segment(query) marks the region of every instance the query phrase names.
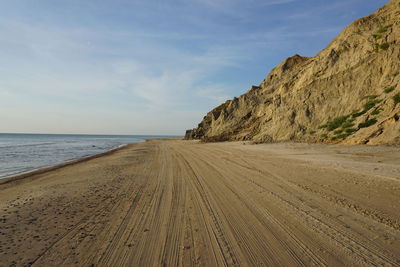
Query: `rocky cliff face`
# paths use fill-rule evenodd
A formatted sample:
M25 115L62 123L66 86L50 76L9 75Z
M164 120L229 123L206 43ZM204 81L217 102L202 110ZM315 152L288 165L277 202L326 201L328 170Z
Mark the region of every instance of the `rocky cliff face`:
M392 0L372 15L360 19L352 23L323 50L314 57L303 57L296 55L287 59L273 69L259 86L254 86L241 96L228 101L210 111L196 129L186 131L186 139L201 139L208 141L251 140L258 142L275 142L291 140L311 142L329 142L381 144L386 143L400 143L400 0Z

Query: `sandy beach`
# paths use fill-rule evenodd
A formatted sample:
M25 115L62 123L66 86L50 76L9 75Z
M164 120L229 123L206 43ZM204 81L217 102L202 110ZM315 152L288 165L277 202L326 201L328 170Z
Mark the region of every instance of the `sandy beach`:
M400 266L400 148L391 146L361 146L311 145L290 143L253 145L249 143L206 143L169 139L160 139L132 145L102 156L4 182L0 184L0 266L264 266Z

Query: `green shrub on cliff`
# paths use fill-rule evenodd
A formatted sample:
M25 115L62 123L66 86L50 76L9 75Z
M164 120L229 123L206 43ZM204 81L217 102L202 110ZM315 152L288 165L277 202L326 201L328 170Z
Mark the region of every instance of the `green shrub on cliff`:
M363 110L361 111L356 111L352 113L352 117L355 118L360 116L366 113L367 111L368 110Z
M374 118L373 118L371 119L370 119L364 122L365 123L361 123L357 126L360 128L365 128L373 125L378 121Z
M345 131L347 134L351 134L357 131L357 129L353 128L347 128L349 129L345 129Z
M390 86L392 87L385 88L384 91L385 93L389 93L393 91L395 88L394 86Z
M379 48L383 50L387 50L389 48L389 44L387 42L385 43L384 43L380 45L379 44Z
M393 97L394 102L395 104L400 103L400 93L399 93L394 96Z
M381 101L378 100L372 100L368 101L368 102L363 105L365 106L363 106L365 111L367 111L374 107L374 106Z
M375 40L381 39L382 37L382 35L380 34L374 34L372 35Z
M347 115L345 116L341 116L336 118L331 121L330 121L326 124L327 126L327 130L330 131L334 130L341 126L347 120L349 116Z
M351 120L349 120L343 123L341 127L342 128L344 129L349 128L354 126L353 119Z
M339 130L335 130L334 133L334 134L338 135L336 134L341 134L343 131L343 129L337 129Z
M390 26L391 25L386 25L388 26L382 26L378 31L378 33L383 33L387 31Z

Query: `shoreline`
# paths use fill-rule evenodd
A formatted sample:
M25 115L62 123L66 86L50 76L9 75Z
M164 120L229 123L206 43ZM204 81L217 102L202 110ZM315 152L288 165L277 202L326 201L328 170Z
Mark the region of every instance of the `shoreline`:
M46 167L42 167L28 171L19 173L13 174L9 176L0 177L0 185L6 184L12 182L28 178L32 176L41 174L60 169L61 168L73 165L104 156L110 155L115 152L120 150L125 149L131 146L143 143L153 140L158 141L176 140L191 141L200 141L198 140L189 140L181 139L181 137L166 137L164 138L157 138L145 139L140 142L121 145L106 151L92 155L78 158L70 160ZM261 149L263 146L268 145L276 146L283 145L296 145L314 147L326 147L327 149L342 148L346 149L357 148L373 149L380 148L400 148L400 145L395 144L393 145L389 144L373 145L373 146L365 144L343 144L321 143L293 142L286 142L264 143L249 143L249 141L226 141L224 142L206 142L201 144L220 144L229 143L233 145L242 144L246 143L246 145L255 146ZM308 161L307 157L304 157L303 160Z
M136 144L145 142L149 139L144 139L146 140L141 142L121 145L115 148L103 152L88 156L77 158L53 165L45 167L42 167L25 172L14 174L10 176L6 176L2 178L0 176L0 185L2 185L27 178L29 178L32 176L41 174L59 169L64 167L73 165L87 161L93 159L108 155L110 155L115 152Z
M0 175L0 185L11 182L13 180L17 180L25 178L32 175L39 174L73 164L75 164L87 160L105 155L115 150L134 144L143 143L149 140L156 139L169 139L180 138L177 136L149 135L104 135L100 134L96 135L88 134L57 134L17 133L0 133L0 135L43 135L66 136L125 136L138 138L138 142L128 143L123 144L106 149L101 152L97 151L92 151L96 154L89 153L88 155L79 156L64 160L62 158L59 162L51 163L49 165L39 166L31 168L26 168L29 170L19 170L15 172L5 173Z

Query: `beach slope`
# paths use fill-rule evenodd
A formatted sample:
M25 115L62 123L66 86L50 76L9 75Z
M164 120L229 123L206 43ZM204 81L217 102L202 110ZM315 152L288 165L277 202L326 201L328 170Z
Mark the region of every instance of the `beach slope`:
M213 143L205 144L194 141L170 140L153 140L129 146L104 156L0 184L0 266L194 266L313 266L366 266L373 265L400 266L400 160L399 149L394 147L352 147L292 144L253 145L241 143Z

